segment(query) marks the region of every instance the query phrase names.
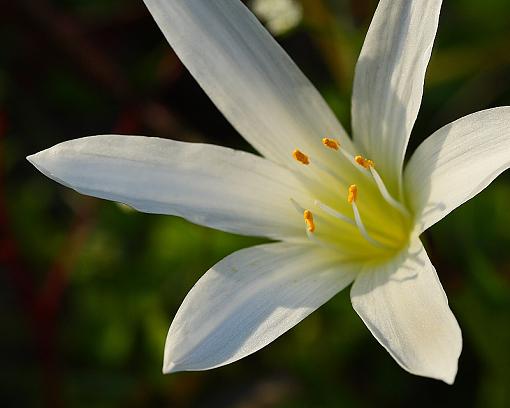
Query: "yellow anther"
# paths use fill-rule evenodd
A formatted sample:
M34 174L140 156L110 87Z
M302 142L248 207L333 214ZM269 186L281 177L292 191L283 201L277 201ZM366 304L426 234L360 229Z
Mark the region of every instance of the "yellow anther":
M331 149L337 150L340 148L340 144L336 139L324 138L322 140L323 145Z
M353 184L348 189L348 195L347 200L349 204L351 204L357 200L358 190L357 186Z
M370 169L371 167L375 167L375 163L371 160L367 159L362 156L359 155L354 157L355 162L366 169Z
M302 153L299 149L297 149L293 151L292 155L294 159L301 163L305 165L308 165L310 162L309 158L306 154Z
M305 223L306 223L308 231L312 233L315 231L315 225L312 212L308 210L305 210L303 215Z

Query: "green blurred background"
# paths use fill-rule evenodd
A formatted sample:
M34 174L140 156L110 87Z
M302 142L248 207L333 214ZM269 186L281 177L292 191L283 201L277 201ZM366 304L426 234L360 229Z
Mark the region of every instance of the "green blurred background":
M457 380L453 386L405 373L374 339L352 309L346 290L274 343L242 361L212 371L161 375L164 340L172 318L192 284L213 264L231 252L262 240L230 235L189 224L177 218L141 214L112 203L81 196L50 181L30 166L24 157L65 140L92 134L111 133L143 134L190 141L204 141L250 150L249 146L240 138L187 73L163 38L141 0L0 0L0 303L1 333L0 406L99 407L169 406L224 407L450 406L509 407L510 399L510 178L504 174L481 194L434 227L423 237L463 331L464 343ZM507 0L461 0L445 2L434 52L428 73L424 100L411 143L411 150L433 131L452 120L481 109L510 104L510 11ZM345 126L349 128L350 94L355 61L377 2L373 0L300 0L284 27L273 19L281 14L258 5L259 16L277 33L277 38L329 102Z

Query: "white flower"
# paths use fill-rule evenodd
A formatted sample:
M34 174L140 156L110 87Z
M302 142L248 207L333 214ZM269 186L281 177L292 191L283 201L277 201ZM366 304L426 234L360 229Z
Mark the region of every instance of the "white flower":
M235 233L263 236L280 241L235 252L210 269L189 292L170 327L165 349L164 372L208 369L231 363L267 345L351 283L351 303L371 332L403 368L412 373L453 383L462 346L461 333L435 271L419 239L421 233L484 188L510 164L510 107L495 108L470 115L439 129L416 150L403 172L404 153L421 101L424 77L436 32L441 0L381 0L367 35L356 70L352 106L353 138L352 142L316 90L240 1L175 0L144 0L175 52L234 127L265 157L220 147L144 137L94 136L65 142L28 158L45 175L84 194L125 203L143 212L177 215L199 224Z

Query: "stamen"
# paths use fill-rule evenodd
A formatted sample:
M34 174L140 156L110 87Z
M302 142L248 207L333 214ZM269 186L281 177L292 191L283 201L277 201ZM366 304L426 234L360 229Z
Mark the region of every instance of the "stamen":
M382 179L378 173L375 169L375 163L371 160L364 157L360 155L354 156L354 160L357 164L370 172L382 196L387 202L389 204L400 212L409 219L410 215L407 209L399 202L391 196L386 187Z
M304 165L308 165L310 162L309 157L298 149L295 149L292 154L293 158Z
M339 149L339 151L344 157L346 159L353 165L357 165L356 164L352 155L351 155L343 149Z
M298 213L302 214L303 213L305 209L295 200L292 198L290 198L290 200L292 204Z
M343 149L339 147L339 151L346 160L359 171L367 176L371 176L369 175L367 170L368 168L360 164L359 160L364 158L361 156L354 156L349 153ZM375 165L373 161L364 159L363 164L365 165L369 165L373 166Z
M375 167L375 163L372 160L364 158L363 156L357 155L354 159L356 163L368 170L369 170L374 167Z
M355 225L355 222L350 218L337 211L326 205L318 200L315 200L315 205L328 214L335 218L339 219L352 225Z
M311 233L313 233L315 230L315 225L312 212L308 210L305 210L303 214L304 219L305 223L307 226L307 231Z
M339 219L352 225L355 225L355 223L352 219L337 211L325 204L318 200L315 200L315 205L325 212L326 213L335 218Z
M338 173L332 171L318 161L314 161L313 165L317 167L321 171L332 177L338 181L345 182L339 175ZM310 165L310 160L309 156L305 154L301 151L299 149L295 149L292 154L293 158L297 161L304 165ZM338 149L339 143L332 139L328 139L332 143L336 143ZM318 179L320 180L323 178L319 176Z
M357 185L351 185L348 190L348 196L347 201L352 205L355 222L357 227L361 234L369 243L378 248L388 248L378 241L372 238L368 233L362 221L360 213L356 203L358 192Z
M333 245L330 243L322 240L318 238L315 234L311 232L307 229L306 231L308 239L312 242L324 248L331 249L335 250L337 253L339 248L337 246Z
M349 186L348 191L348 195L347 200L349 204L351 204L355 202L357 198L358 189L356 185L353 184Z
M305 210L301 207L297 201L290 197L290 200L294 206L303 216L305 220L306 228L306 233L309 240L325 248L338 250L338 247L322 240L317 238L314 233L315 229L315 225L313 215L310 210ZM311 224L308 223L311 222Z
M399 202L391 196L378 172L371 166L369 169L380 192L382 196L386 201L386 202L399 211L405 216L409 218L410 215L407 209Z
M315 236L314 233L315 229L315 225L311 211L303 209L303 207L301 207L297 201L292 198L290 200L298 212L299 212L304 215L303 216L305 222L306 228L306 232L308 239L315 242L321 244L319 245L324 245L324 243L318 241Z
M322 141L323 145L327 147L334 150L338 150L340 147L340 143L335 139L327 138L323 138Z
M338 140L330 138L323 138L322 142L326 147L337 151L350 163L359 170L366 175L369 175L367 171L369 168L375 166L374 161L366 159L361 156L354 156L350 154L342 148Z

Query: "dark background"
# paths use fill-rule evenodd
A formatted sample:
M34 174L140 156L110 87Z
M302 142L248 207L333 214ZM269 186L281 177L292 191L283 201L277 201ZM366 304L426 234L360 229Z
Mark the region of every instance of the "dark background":
M99 407L121 406L220 407L454 406L509 407L510 399L510 179L503 174L488 189L431 229L424 239L463 331L464 343L457 380L453 386L405 373L374 339L352 309L346 290L264 350L236 363L214 371L161 375L164 340L172 318L190 287L210 266L233 251L261 241L197 227L177 218L140 214L112 203L81 196L45 178L27 163L24 157L62 141L91 134L112 133L142 134L191 141L204 141L250 150L207 98L169 48L141 0L0 0L0 406ZM424 100L411 142L411 150L433 131L452 120L481 109L510 104L510 11L507 0L461 0L445 2L434 52L428 72ZM302 0L304 18L298 26L277 38L326 98L344 125L349 128L350 93L355 62L377 1L371 0Z

